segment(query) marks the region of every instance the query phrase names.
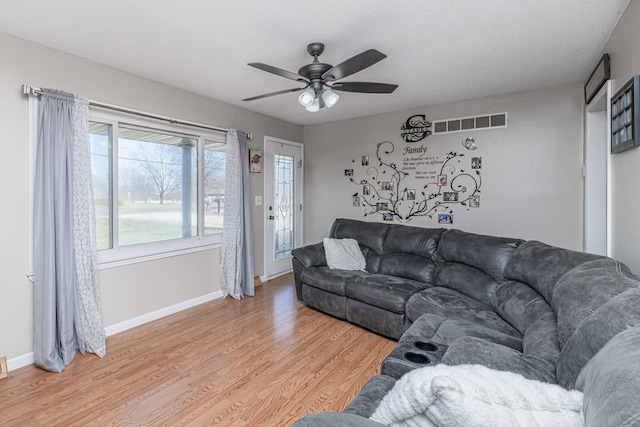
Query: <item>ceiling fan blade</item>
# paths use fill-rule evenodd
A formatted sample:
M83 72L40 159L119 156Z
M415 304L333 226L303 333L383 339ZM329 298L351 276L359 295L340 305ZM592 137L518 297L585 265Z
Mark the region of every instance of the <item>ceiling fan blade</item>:
M293 80L308 83L307 80L296 74L292 72L262 63L248 63L248 65L261 70L283 77Z
M394 92L398 85L392 84L381 83L365 82L336 82L331 85L330 88L339 91L354 92L367 93L388 94Z
M334 81L349 76L373 65L386 57L386 55L374 49L369 49L337 65L325 72L322 76L323 80L328 81Z
M264 98L287 93L300 91L305 89L309 86L307 86L300 88L288 89L270 93L265 94L252 97L241 100L243 101L251 101Z

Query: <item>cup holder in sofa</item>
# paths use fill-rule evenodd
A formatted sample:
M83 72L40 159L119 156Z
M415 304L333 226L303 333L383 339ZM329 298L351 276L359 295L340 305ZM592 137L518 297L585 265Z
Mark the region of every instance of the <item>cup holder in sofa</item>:
M404 358L409 361L418 364L423 364L425 365L430 363L430 358L425 355L417 353L409 352L405 353L404 354Z
M422 351L433 352L438 350L438 346L430 342L417 341L412 344L416 347L416 348L422 350Z

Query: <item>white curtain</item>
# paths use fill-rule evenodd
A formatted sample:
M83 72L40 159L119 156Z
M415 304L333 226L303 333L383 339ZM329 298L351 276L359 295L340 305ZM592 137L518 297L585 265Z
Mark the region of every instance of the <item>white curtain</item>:
M246 295L254 296L253 248L250 206L249 156L245 132L230 129L227 135L226 154L226 166L224 208L224 217L221 256L221 286L224 297L231 296L236 299L242 298Z
M73 162L73 224L74 244L73 251L76 275L75 280L79 306L80 325L84 335L85 350L101 357L106 354L106 341L104 328L102 320L102 312L97 273L97 247L95 213L91 168L91 158L88 134L88 100L84 97L77 96L74 105L73 123L74 129Z
M60 91L45 89L39 100L38 119L38 136L34 195L33 242L34 284L34 356L36 365L50 371L59 372L74 359L77 349L83 354L87 351L103 356L106 351L104 331L97 283L95 229L87 128L88 103L86 99Z

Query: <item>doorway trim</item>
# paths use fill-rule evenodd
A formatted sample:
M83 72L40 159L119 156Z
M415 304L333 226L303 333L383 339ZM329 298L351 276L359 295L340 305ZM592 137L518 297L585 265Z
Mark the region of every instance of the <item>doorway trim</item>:
M610 180L610 113L611 81L609 80L599 91L589 104L585 105L584 116L584 161L583 165L584 189L583 213L584 235L583 249L588 252L609 256L610 252Z
M266 198L268 184L266 174L266 160L268 142L283 144L294 146L300 148L300 179L299 186L300 188L299 207L298 211L300 215L297 224L300 230L296 230L296 235L299 235L299 242L304 243L304 145L299 142L264 135L263 147L265 172L263 182L263 205L262 209L263 233L263 274L260 278L263 283L269 280L292 271L292 269L277 275L269 276L267 267L268 259L268 227L266 226L268 213L267 208L269 202Z

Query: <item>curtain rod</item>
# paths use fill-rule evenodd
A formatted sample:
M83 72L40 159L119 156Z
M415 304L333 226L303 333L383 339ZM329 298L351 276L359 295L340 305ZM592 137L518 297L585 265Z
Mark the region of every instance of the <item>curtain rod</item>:
M171 124L176 124L223 132L227 133L230 129L186 121L180 120L154 114L131 109L95 101L89 100L89 105L94 107L106 109L144 117L168 122ZM23 83L22 89L24 95L40 96L44 93L42 89L37 87L33 87ZM246 136L249 141L252 137L252 133L247 133Z

